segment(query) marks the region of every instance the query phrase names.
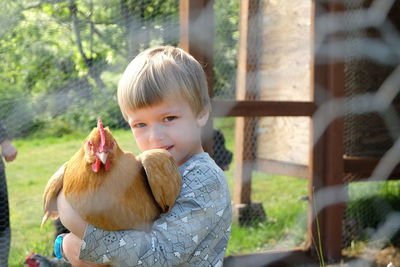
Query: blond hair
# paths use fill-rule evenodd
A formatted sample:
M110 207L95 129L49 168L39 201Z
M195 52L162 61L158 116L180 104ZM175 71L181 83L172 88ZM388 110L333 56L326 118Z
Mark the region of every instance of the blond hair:
M167 97L181 96L187 101L196 116L205 109L210 109L210 101L208 93L206 76L200 64L189 54L182 49L170 46L161 46L144 50L132 60L124 72L118 84L118 103L122 113L127 120L126 113L129 110L134 110L154 105L159 103Z

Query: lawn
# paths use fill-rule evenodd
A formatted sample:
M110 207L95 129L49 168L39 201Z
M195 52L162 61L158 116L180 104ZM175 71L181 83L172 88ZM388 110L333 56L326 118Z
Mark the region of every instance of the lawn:
M49 222L41 229L40 224L42 216L42 192L49 178L80 146L86 135L74 135L61 138L49 138L22 140L14 140L19 152L17 160L6 166L9 195L12 233L12 243L10 257L10 266L20 266L26 255L33 251L50 256L54 231L53 224ZM274 176L259 172L253 172L252 200L262 203L267 215L267 220L248 227L241 227L233 224L231 239L228 246L227 255L252 252L274 248L293 247L303 243L306 229L306 216L307 202L298 199L307 194L307 180L282 176ZM221 129L225 135L228 149L233 151L234 145L234 118L216 120L215 127ZM129 131L119 130L112 132L122 148L138 154L138 150ZM233 188L234 164L232 164L230 170L225 173L232 192Z

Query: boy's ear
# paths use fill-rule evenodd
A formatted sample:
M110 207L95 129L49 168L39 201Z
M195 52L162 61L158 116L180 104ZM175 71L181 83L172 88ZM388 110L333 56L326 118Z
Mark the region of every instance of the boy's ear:
M210 113L210 112L209 108L205 108L198 114L197 119L197 123L199 127L203 127L207 123Z

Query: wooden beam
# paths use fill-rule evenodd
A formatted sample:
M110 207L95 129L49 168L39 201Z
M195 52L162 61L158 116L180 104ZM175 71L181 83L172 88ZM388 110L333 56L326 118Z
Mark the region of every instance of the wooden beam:
M213 54L214 32L213 5L215 0L180 0L180 47L189 53L203 66L207 79L209 95L211 99L214 95L213 90ZM211 115L210 118L202 132L202 143L204 150L212 156L214 154L212 150L213 120Z
M362 181L366 178L370 177L381 159L377 158L361 157L344 157L344 172L347 173L361 174L360 178L351 181ZM398 164L391 173L389 177L382 177L382 181L385 180L400 179L400 164Z
M234 188L233 201L234 205L245 204L251 204L251 181L252 173L254 166L254 161L255 157L254 152L253 137L255 125L254 119L241 118L237 118L235 125L235 165ZM240 217L239 213L238 215L234 217Z
M241 266L250 267L271 267L275 266L280 267L302 265L317 266L318 264L309 254L308 252L302 248L293 248L295 249L281 250L273 250L257 253L248 254L242 255L234 255L226 257L223 264L224 267L243 267Z
M316 128L312 120L312 127L313 135L311 144L315 144L311 156L311 180L309 184L310 214L308 233L308 241L313 244L312 248L317 253L321 247L325 261L330 262L338 261L341 257L342 233L342 221L344 210L344 205L345 199L330 205L323 207L317 205L324 203L324 195L319 194L320 190L325 190L335 188L343 184L344 171L343 162L343 156L344 152L343 143L343 122L342 118L337 118L328 127L324 134L319 140L315 140L314 131ZM344 64L332 58L325 63L314 64L314 85L324 89L328 92L324 99L318 99L322 102L333 100L344 96ZM315 18L328 12L331 13L341 11L342 7L337 2L329 2L323 3L319 2L320 9L315 9ZM325 42L334 41L337 36L332 35L324 38ZM313 24L315 28L314 35L324 31L318 31L318 25ZM320 209L323 210L317 214L314 212ZM316 35L316 40L323 37ZM316 58L319 51L315 51Z
M240 4L239 39L238 64L237 71L237 91L236 98L241 101L246 100L256 100L260 85L256 74L259 70L258 65L260 46L259 41L261 37L258 30L260 21L257 19L260 11L260 4L261 0L242 0ZM241 206L244 204L250 205L251 201L251 179L254 161L254 142L255 118L250 118L240 117L236 119L235 130L235 165L236 167L234 181L234 190L233 199L234 205ZM237 213L235 218L241 217ZM214 107L218 110L218 106Z
M213 97L213 55L214 33L214 17L213 8L214 0L179 0L180 8L180 47L189 53L201 63L207 76L210 97Z
M251 117L274 116L307 116L309 117L313 115L317 108L313 102L278 101L236 100L212 100L212 113L214 117Z
M255 169L269 174L273 174L290 176L299 178L303 178L308 179L309 177L309 170L308 166L287 162L274 160L270 160L258 158L255 161Z

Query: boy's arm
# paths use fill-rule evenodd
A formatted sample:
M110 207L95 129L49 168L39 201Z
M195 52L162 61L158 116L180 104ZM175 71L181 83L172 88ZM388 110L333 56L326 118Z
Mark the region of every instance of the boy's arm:
M83 239L84 234L86 226L89 224L81 218L77 212L73 209L65 198L63 191L61 191L58 196L57 199L57 207L61 222L68 230L81 239Z
M67 233L63 238L62 246L63 245L62 251L64 258L66 258L72 266L81 267L95 267L106 266L104 265L99 265L94 263L86 262L79 260L79 253L82 240L76 236L72 233Z

